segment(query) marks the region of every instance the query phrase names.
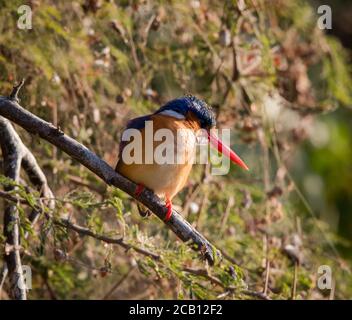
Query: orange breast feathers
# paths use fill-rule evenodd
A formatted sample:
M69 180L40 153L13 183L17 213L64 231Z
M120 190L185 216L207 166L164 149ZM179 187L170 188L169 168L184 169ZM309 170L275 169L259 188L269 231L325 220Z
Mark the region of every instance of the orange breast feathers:
M139 130L141 134L141 144L138 145L138 150L134 149L132 152L135 159L140 158L142 163L128 163L125 158L128 147L128 142L120 153L120 158L116 167L116 171L138 184L141 184L154 191L159 197L171 199L184 187L190 173L192 166L196 148L196 132L200 129L200 125L197 119L190 113L183 119L178 119L167 115L155 114L149 117L150 123L145 126L152 125L153 138L149 136L148 126ZM145 146L148 145L147 139L152 140L152 147L145 150ZM165 149L169 150L168 154L158 152ZM141 155L136 156L135 152L139 152ZM174 160L170 162L172 155ZM170 152L172 147L174 152ZM164 137L167 133L167 138Z

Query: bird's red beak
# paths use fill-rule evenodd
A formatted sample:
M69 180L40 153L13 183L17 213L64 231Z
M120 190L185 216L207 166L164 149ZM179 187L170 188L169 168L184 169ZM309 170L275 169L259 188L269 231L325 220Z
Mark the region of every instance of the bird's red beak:
M250 170L247 166L239 156L232 150L227 146L223 144L221 140L214 134L210 132L208 132L208 138L210 142L210 144L214 147L222 154L226 156L233 162L246 170Z

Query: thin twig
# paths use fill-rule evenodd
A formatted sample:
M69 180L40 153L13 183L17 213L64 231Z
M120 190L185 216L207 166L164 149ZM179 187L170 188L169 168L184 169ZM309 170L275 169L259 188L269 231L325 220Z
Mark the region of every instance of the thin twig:
M239 293L250 296L265 300L270 300L270 298L265 294L261 292L257 292L246 289L241 289L234 286L227 286L222 283L219 279L209 274L209 272L205 269L196 269L185 267L182 271L195 275L200 276L208 280L212 283L219 286L224 289L226 293L231 292L231 293L237 290L238 290Z
M106 191L106 186L100 185L96 183L90 183L79 177L73 175L69 175L68 178L70 181L80 186L82 186L86 187L95 192L99 194L104 194Z
M222 234L224 231L227 224L227 223L231 209L234 206L235 202L234 197L232 196L230 196L228 200L228 203L225 211L222 217L220 227L220 233Z
M14 102L19 102L18 94L23 85L24 85L25 79L22 79L18 84L13 86L13 89L8 98L11 100L16 101Z
M17 202L17 201L22 204L27 204L27 201L24 199L19 199L18 197L14 196L8 192L0 190L0 197L4 199L8 200L12 202Z
M148 256L156 260L160 260L160 256L145 249L140 248L134 245L129 244L124 242L123 238L118 238L118 239L105 236L101 234L96 233L87 228L72 223L66 219L61 219L51 218L52 222L57 225L61 226L74 231L79 234L83 236L88 236L104 242L106 243L118 245L122 247L126 250L132 249L137 252L143 255Z
M259 292L248 290L242 290L241 293L246 295L250 296L264 300L271 300L270 297L261 292Z
M0 290L0 300L2 299L3 287L4 284L7 276L8 274L8 269L6 263L5 263L2 269L1 273Z
M183 270L184 272L191 273L191 274L203 277L210 281L212 283L219 286L224 289L228 290L232 290L232 291L236 289L234 286L226 286L217 278L209 274L209 272L205 269L196 269L185 267Z
M291 299L294 300L296 299L297 281L298 274L299 262L297 261L295 261L294 268L294 275L292 285L291 295Z
M264 237L265 241L265 279L263 293L265 295L267 295L268 288L270 276L270 268L269 249L269 241L268 236L266 233Z

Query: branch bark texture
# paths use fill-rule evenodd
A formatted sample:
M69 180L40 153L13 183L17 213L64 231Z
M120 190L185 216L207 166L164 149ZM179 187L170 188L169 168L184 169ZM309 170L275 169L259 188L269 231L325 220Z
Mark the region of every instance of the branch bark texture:
M4 258L8 272L10 281L10 294L13 299L20 300L26 300L26 288L23 273L20 251L19 213L16 204L7 202L5 205L4 220L4 230L3 230L7 245L10 249L9 252L5 252ZM8 120L0 116L0 141L3 157L4 175L16 182L19 181L22 158L24 154L21 145L17 145L17 138L20 139ZM6 191L10 191L14 189L14 186L6 187ZM6 276L6 271L4 271L4 276Z

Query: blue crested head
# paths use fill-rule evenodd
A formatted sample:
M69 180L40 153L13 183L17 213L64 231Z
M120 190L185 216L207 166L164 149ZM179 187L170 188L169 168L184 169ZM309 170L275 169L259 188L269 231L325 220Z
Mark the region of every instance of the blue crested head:
M159 113L167 111L172 111L184 116L186 116L188 112L192 112L198 119L202 129L209 129L215 126L216 122L214 114L210 106L207 105L204 101L197 98L191 95L188 95L183 97L172 100L168 102L155 113Z

